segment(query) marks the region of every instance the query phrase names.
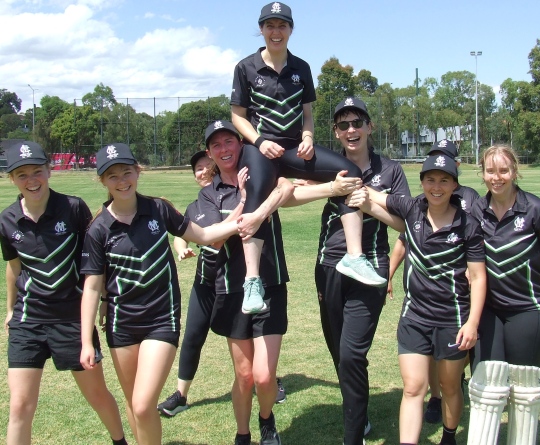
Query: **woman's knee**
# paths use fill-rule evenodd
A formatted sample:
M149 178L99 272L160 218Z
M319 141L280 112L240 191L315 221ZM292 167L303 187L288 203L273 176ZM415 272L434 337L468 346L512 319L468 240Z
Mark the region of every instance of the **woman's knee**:
M37 408L37 398L36 400L24 398L13 398L13 396L10 400L10 421L32 420L34 415Z

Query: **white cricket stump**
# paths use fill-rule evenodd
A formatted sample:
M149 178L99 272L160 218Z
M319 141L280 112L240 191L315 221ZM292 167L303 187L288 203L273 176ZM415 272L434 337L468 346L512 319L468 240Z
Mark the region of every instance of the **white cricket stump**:
M532 366L509 365L509 376L510 390L508 414L508 420L507 445L535 445L536 443L538 420L540 412L540 368Z
M508 363L499 361L485 361L478 364L472 377L469 382L470 414L468 437L467 445L496 445L500 426L500 422L505 404L506 405L510 390L508 382L509 367Z

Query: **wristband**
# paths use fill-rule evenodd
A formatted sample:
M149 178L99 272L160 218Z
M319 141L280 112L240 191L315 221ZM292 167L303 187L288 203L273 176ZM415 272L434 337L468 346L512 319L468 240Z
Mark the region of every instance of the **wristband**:
M313 141L314 140L312 135L310 134L305 135L302 139L302 142L306 137L310 137Z
M246 201L243 199L241 200L240 201L241 204L245 204Z
M254 141L253 145L258 148L260 148L260 147L265 140L262 136L260 136Z

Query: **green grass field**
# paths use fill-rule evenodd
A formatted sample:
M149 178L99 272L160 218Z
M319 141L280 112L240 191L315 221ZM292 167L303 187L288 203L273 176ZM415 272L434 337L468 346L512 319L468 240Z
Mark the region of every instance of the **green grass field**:
M342 443L342 422L341 397L334 369L321 332L313 274L323 202L317 202L301 207L281 210L287 259L291 281L289 285L289 330L284 338L278 373L283 378L288 400L274 410L283 445L337 445ZM202 355L200 368L189 395L190 409L171 419L163 419L163 443L169 445L232 445L236 431L230 396L233 373L225 339L210 333ZM43 377L39 405L34 422L33 443L50 445L59 443L110 444L107 432L80 394L70 374L57 372L49 361ZM403 295L400 270L394 281L397 297L385 305L370 356L371 395L369 413L373 429L367 440L368 444L398 444L398 415L401 396L401 380L397 363L395 332ZM155 171L143 173L139 183L139 191L145 194L167 197L182 211L196 196L198 190L190 171ZM57 191L82 197L94 212L106 198L106 191L95 178L95 173L54 172L50 181L51 187ZM0 386L0 436L5 436L8 418L9 394L7 383L7 338L3 331L0 335L0 373L3 377ZM196 260L189 260L179 265L182 295L182 319L184 321ZM103 337L104 367L108 384L124 413L123 397ZM525 190L540 194L540 177L536 168L524 168L520 183ZM16 190L5 174L0 179L0 210L15 200ZM483 194L485 190L476 169L464 165L460 179L462 184L473 187ZM419 442L423 444L438 444L442 431L441 427L425 424ZM406 165L405 169L413 195L420 192L418 176L420 165ZM457 435L458 445L467 442L468 402L466 397L466 409ZM177 363L175 363L161 397L167 397L176 387ZM254 407L252 421L253 443L258 443L259 438L256 411ZM0 294L5 298L5 270L3 266L0 275ZM135 443L123 414L128 443ZM0 305L0 320L5 319L5 303ZM505 425L501 429L501 444L505 439ZM396 233L391 230L391 241L395 241Z

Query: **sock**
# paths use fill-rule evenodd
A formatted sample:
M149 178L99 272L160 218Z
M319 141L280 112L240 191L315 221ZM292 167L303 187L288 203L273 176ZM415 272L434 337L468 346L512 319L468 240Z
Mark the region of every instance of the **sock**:
M244 434L240 434L238 433L237 432L235 442L237 438L240 442L242 440L240 439L245 439L245 441L251 441L251 435L250 433Z
M454 445L456 444L455 437L457 429L457 427L453 429L451 429L447 427L443 424L443 434L441 440L440 445Z
M259 412L259 423L264 424L270 424L274 422L274 416L272 411L270 415L267 419L262 418L260 414Z
M363 254L361 253L357 253L355 254L348 254L351 259L354 259L359 257Z
M116 440L112 440L113 445L128 445L126 439L125 441L125 437L120 438L122 439Z

